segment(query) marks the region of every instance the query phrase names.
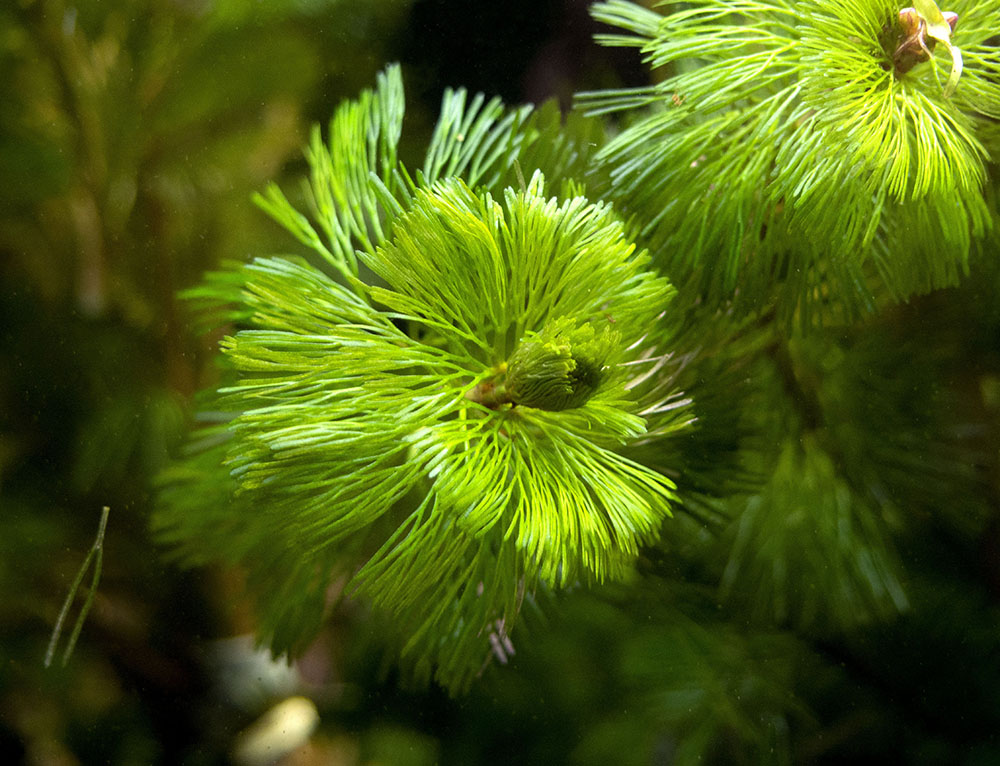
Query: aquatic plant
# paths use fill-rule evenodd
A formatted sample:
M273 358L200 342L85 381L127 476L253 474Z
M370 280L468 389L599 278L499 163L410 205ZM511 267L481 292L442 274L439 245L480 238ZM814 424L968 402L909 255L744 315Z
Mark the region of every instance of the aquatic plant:
M627 445L683 426L682 401L661 372L669 353L671 285L648 267L649 256L631 244L612 208L579 195L560 160L541 157L529 180L509 187L500 179L519 175L531 143L557 144L558 119L475 100L465 109L463 92L449 93L424 167L412 174L395 156L405 106L400 71L392 66L373 90L337 110L325 142L317 131L309 148L314 223L296 211L275 186L260 199L262 206L313 250L316 258L265 257L213 275L189 296L236 327L220 344L226 374L205 415L219 420L198 435L207 444L169 474L156 529L190 562L218 555L247 565L262 615L261 635L277 653L302 649L321 624L331 583L350 577L349 587L395 618L418 673L457 687L467 684L491 654L504 659L521 602L538 590L626 577L642 545L654 541L673 497L674 482L626 456ZM545 176L561 182L567 194L550 197Z

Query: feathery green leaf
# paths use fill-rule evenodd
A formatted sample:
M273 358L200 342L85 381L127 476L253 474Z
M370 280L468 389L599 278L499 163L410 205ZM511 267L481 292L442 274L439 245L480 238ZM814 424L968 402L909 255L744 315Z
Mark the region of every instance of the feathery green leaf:
M630 33L603 38L608 45L638 45L649 65L667 70L659 84L634 90L581 94L581 105L595 113L648 107L648 113L608 143L599 156L613 179L609 190L641 225L641 234L671 275L713 301L732 299L744 310L765 310L776 301L783 314L828 313L831 304L851 313L872 302L872 262L891 293L900 297L950 284L965 270L971 240L982 236L989 222L981 197L986 155L982 137L1000 104L997 75L1000 59L994 28L980 4L956 0L957 27L951 39L965 54L966 64L954 98L945 97L934 67L918 64L904 71L893 58L904 32L894 4L881 0L803 2L798 0L699 0L660 14L621 0L596 4L594 17ZM930 222L936 232L920 244L921 258L897 260L881 241L893 230L915 218ZM823 273L828 289L816 291L808 272Z
M634 247L611 208L576 195L562 200L546 196L544 173L536 168L523 188L497 187L529 156L560 174L583 165L593 128L582 118L558 141L559 121L551 111L538 115L449 91L422 173L412 176L394 157L402 99L398 71L392 68L375 90L337 110L328 149L315 135L311 149L312 197L326 244L318 245L305 219L281 200L270 211L333 266L337 280L297 257L264 258L216 276L191 294L201 302L233 305L214 314L237 321L237 331L220 342L227 376L211 402L226 418L207 431L208 448L168 474L156 529L190 562L208 559L203 544L226 545L226 557L249 566L262 617L261 635L277 651L298 651L322 622L324 584L357 570L353 588L395 619L406 637L402 651L420 679L432 675L456 690L468 684L490 656L506 659L519 605L535 588L622 578L670 512L673 482L623 454L650 426L658 435L684 426L669 378L649 381L672 331L664 313L674 289L649 270L649 256ZM220 508L201 509L198 496L220 498ZM558 184L573 190L574 179L561 174Z

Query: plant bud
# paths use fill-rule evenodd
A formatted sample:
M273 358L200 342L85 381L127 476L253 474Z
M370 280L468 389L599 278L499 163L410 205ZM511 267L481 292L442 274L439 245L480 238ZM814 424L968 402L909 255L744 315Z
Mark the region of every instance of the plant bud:
M605 361L617 335L607 329L599 336L589 323L573 329L571 320L559 320L550 327L524 338L509 359L504 387L507 400L514 404L552 411L572 409L583 405L598 388L603 377Z

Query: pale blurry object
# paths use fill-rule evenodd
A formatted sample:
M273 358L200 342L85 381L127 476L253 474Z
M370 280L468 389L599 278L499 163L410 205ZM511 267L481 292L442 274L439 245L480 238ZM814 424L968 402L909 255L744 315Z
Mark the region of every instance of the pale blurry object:
M319 722L319 716L315 703L304 697L297 696L287 698L270 709L235 738L232 750L233 762L239 766L268 766L277 762L298 748L306 744Z
M281 659L275 659L269 650L256 646L251 635L242 635L212 642L208 649L209 672L217 686L220 696L228 702L247 712L258 712L267 701L290 696L301 689L301 680L296 666Z

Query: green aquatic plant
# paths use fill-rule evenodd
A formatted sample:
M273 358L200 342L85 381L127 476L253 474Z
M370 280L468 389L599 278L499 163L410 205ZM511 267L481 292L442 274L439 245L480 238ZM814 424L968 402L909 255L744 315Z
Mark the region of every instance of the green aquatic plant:
M550 118L474 100L464 112L464 93L449 93L424 168L412 173L395 158L404 105L399 69L389 68L375 89L338 109L325 144L317 132L310 146L311 198L316 226L273 187L260 202L314 252L315 260L269 256L214 275L190 297L238 328L221 341L225 377L204 411L218 422L201 432L190 456L167 475L155 526L189 564L221 558L244 564L259 604L262 638L277 652L298 651L313 637L327 610L330 588L347 576L353 590L393 617L419 678L432 675L455 689L467 685L491 655L506 661L517 611L536 590L623 578L670 512L674 483L624 454L630 444L684 426L683 408L662 369L672 324L665 318L674 290L627 237L612 208L577 195L549 196L542 168L516 188L502 184L530 157L557 178L567 166Z
M605 45L638 47L649 65L663 74L655 84L641 88L583 94L580 103L594 114L646 110L603 148L598 159L613 179L608 194L621 204L672 279L714 302L732 300L745 309L764 312L773 306L809 327L820 317L871 309L882 292L898 299L956 282L967 267L971 245L991 224L983 196L988 154L985 147L1000 115L1000 54L996 10L993 4L956 0L943 12L931 1L907 9L887 0L698 0L686 4L660 3L662 12L621 0L596 4L594 17L621 30L600 36ZM951 74L944 83L936 58L951 55Z
M240 757L230 736L299 676L323 718L309 751L355 753L368 762L720 763L882 761L1000 762L996 601L1000 422L1000 246L996 184L1000 121L977 113L996 74L983 10L997 4L898 2L878 29L879 83L843 84L850 52L868 62L861 36L840 28L818 35L816 14L863 17L872 4L797 3L780 31L793 45L773 62L814 55L790 74L812 100L796 133L782 117L752 133L766 173L750 161L715 185L701 165L748 155L732 133L772 89L763 52L762 86L722 74L755 71L724 46L772 24L778 3L728 2L703 47L663 65L653 77L701 76L728 106L701 114L689 88L604 118L525 108L449 91L438 123L403 95L394 69L307 139L307 183L288 182L306 163L284 164L302 115L373 82L387 24L336 24L392 12L402 25L407 2L284 1L285 12L242 0L209 4L24 0L0 11L6 79L0 161L5 182L1 356L0 500L8 545L0 561L0 634L8 671L0 688L0 742L31 760L176 762ZM970 274L959 287L916 296L935 269L963 269L945 188L871 205L872 243L852 251L813 215L859 221L856 185L895 163L915 188L918 170L962 156L909 115L887 150L862 153L867 98L888 93L920 114L952 115L981 144L985 183L969 198L994 224L980 239L969 226ZM182 564L208 567L182 576L153 556L143 531L151 485L198 381L198 426L156 493L155 535ZM671 163L649 168L638 199L603 148L613 136L633 136L622 161L670 150ZM502 51L469 35L476 50L445 76L460 83ZM303 661L281 670L243 641L213 639L251 628L265 646ZM813 163L817 178L815 211L782 177ZM728 110L732 119L717 143L676 145ZM445 701L438 689L395 689L397 662L405 680L436 678L464 698ZM675 131L647 139L631 127L682 109ZM79 508L120 508L103 542ZM742 209L761 212L764 223L744 222L736 261L725 239ZM427 51L438 45L417 4L407 31ZM587 51L586 83L613 81L602 52ZM705 232L726 247L680 248L705 215ZM247 202L266 176L284 179L258 199L277 225ZM526 45L502 46L506 71L525 65ZM679 2L650 15L666 18L708 6ZM190 286L214 270L175 307L174 286ZM831 137L813 150L800 142L822 130ZM423 88L432 71L407 55Z

